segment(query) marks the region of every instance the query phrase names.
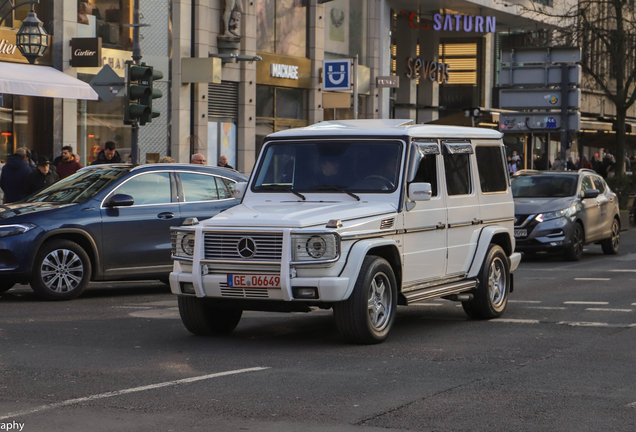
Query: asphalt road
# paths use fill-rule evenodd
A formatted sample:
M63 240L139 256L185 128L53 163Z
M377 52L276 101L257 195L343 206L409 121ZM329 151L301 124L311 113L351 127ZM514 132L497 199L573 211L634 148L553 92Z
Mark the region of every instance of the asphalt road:
M330 310L304 314L246 313L234 334L224 338L201 338L190 335L179 321L175 298L161 282L94 284L76 301L56 303L38 301L27 287L20 286L0 296L0 430L49 431L389 431L635 431L636 424L636 230L624 233L619 256L604 256L599 246L588 246L582 262L566 263L561 258L544 256L524 261L515 273L515 289L504 317L489 321L469 321L459 304L434 300L425 305L400 309L394 330L386 342L375 346L348 346L337 334Z

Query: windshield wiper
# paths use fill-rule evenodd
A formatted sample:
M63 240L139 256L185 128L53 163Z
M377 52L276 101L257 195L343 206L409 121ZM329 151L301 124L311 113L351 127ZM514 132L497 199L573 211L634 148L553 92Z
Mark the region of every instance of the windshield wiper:
M269 185L262 185L258 187L259 190L268 191L266 190L275 191L279 191L288 192L292 193L302 199L303 201L307 198L302 194L294 190L293 187L277 184L271 184Z
M315 191L323 191L332 190L341 192L346 194L352 197L358 201L360 201L361 200L359 196L353 193L348 191L341 186L331 185L323 185L319 186L315 186L310 188L310 190Z

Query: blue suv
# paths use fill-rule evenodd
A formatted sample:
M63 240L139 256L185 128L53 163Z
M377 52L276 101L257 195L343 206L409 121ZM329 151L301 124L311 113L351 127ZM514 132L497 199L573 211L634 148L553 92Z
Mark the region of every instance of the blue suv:
M36 294L46 300L66 300L75 298L83 292L89 281L156 279L167 281L172 268L170 226L180 226L187 216L202 219L211 217L239 202L233 195L234 183L247 181L247 176L230 169L186 164L156 164L135 166L126 164L113 164L87 167L18 203L0 205L0 293L7 291L17 283L29 283Z

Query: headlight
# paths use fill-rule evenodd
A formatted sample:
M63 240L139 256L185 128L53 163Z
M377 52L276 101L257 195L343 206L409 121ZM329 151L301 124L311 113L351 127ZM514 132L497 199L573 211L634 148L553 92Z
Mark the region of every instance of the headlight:
M36 227L36 224L26 223L22 224L4 225L0 226L0 238L24 233Z
M543 213L536 216L535 219L539 222L543 222L549 220L556 219L562 217L569 217L573 216L576 212L576 207L577 206L573 205L568 208L554 212Z
M293 261L330 261L339 258L339 237L334 233L320 233L318 234L292 234L292 245Z
M172 242L172 255L177 256L183 257L190 258L194 255L195 243L195 236L194 232L190 231L176 230L171 230Z

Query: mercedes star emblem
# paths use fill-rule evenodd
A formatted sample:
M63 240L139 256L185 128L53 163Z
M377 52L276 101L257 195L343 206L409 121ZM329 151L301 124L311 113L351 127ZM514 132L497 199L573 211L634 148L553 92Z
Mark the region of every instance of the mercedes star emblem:
M256 245L253 239L248 237L243 237L238 241L237 245L237 249L238 253L241 257L246 259L253 258L256 252Z

